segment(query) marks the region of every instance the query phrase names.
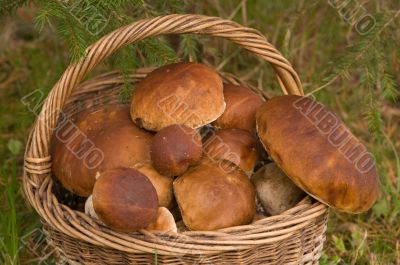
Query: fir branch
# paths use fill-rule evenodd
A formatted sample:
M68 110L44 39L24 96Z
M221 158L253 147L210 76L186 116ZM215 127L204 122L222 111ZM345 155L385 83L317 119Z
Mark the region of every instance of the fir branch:
M61 37L69 45L70 59L74 62L83 56L88 45L101 37L104 33L125 25L144 16L155 16L167 10L183 10L185 3L180 1L160 1L155 4L148 4L147 1L141 0L128 1L128 0L105 1L87 0L72 0L65 2L61 2L57 0L37 0L42 7L38 15L35 20L36 27L41 30L48 24L53 24L58 33ZM177 56L172 48L162 39L151 38L134 45L134 51L130 53L131 55L139 53L143 55L144 59L153 65L161 65L178 61ZM107 23L101 32L91 32L90 23L92 17L103 17L108 19ZM185 48L185 53L192 58L196 60L196 48L195 43L186 37ZM133 68L133 65L119 63L119 67L126 67L126 70Z
M84 56L86 49L88 45L85 39L85 30L83 30L78 26L74 26L74 23L72 22L68 19L64 19L64 24L59 25L58 30L58 32L62 34L63 35L65 40L67 40L69 48L69 53L71 62L77 62L80 58Z
M65 18L65 13L64 6L60 5L58 2L52 1L47 1L42 7L39 11L38 15L35 18L35 27L41 32L46 24L51 24L50 19L52 17L61 18Z
M129 46L116 54L116 66L121 73L123 77L124 83L119 90L119 98L121 102L128 102L130 98L132 90L132 87L130 75L130 70L135 69L139 67L138 63L135 57L134 56L134 48L133 46Z
M397 99L399 95L399 91L395 81L391 75L387 73L384 73L382 78L381 81L381 85L383 92L383 97L388 100L395 101L393 102L397 101Z
M373 91L372 90L377 84L377 69L376 65L368 64L367 63L360 73L360 82L361 86L369 89L369 91Z
M40 10L35 18L34 23L35 28L40 32L41 32L46 24L51 24L50 22L49 13L48 9L46 9L45 7Z
M156 8L157 10L161 10L161 14L160 12L159 15L165 14L178 13L184 13L185 7L185 1L179 0L159 0L160 1L157 1L158 5Z
M368 59L377 56L375 59L381 57L382 53L375 49L375 48L380 46L375 43L381 41L380 38L382 34L390 25L400 14L400 10L391 18L385 20L383 14L377 14L376 24L373 30L368 34L364 36L354 45L350 46L346 49L345 53L338 57L335 62L330 65L336 66L324 80L326 83L319 87L308 93L307 96L309 96L327 87L341 77L348 77L350 70L360 64L364 64Z
M156 9L155 6L147 4L145 0L140 1L142 2L142 10L139 12L143 12L146 17L154 17L159 15L159 13Z
M155 38L150 38L137 43L137 47L144 55L150 62L151 64L162 65L172 63L179 61L174 50L165 43Z
M84 55L87 47L91 40L87 31L89 31L81 25L80 21L77 20L78 14L81 16L86 14L82 14L83 11L89 12L80 7L75 6L71 7L74 3L72 1L70 7L56 0L54 1L46 1L43 6L41 10L35 19L35 26L41 31L45 25L51 23L51 18L55 18L58 19L56 28L59 35L68 43L70 59L73 62L75 62ZM75 11L77 13L72 13Z
M189 59L189 61L193 62L197 62L197 57L198 51L196 39L191 35L186 34L181 36L181 40L180 49L182 52L184 57Z
M365 118L366 118L369 130L374 138L379 141L383 141L383 134L384 122L381 116L379 108L379 97L374 97L374 90L379 84L379 74L380 68L379 64L366 64L364 68L362 69L360 78L360 82L361 86L368 89L368 93L367 102L365 103L366 107Z
M383 139L384 133L383 134L384 123L376 101L374 98L373 93L370 91L368 98L369 103L367 105L366 115L365 115L368 125L369 130L376 140L380 141Z
M91 0L91 4L95 5L100 8L100 7L104 10L110 12L108 11L113 10L115 11L120 10L120 11L124 10L127 5L131 5L135 7L139 7L142 6L143 2L144 1L136 0L123 0L105 1Z

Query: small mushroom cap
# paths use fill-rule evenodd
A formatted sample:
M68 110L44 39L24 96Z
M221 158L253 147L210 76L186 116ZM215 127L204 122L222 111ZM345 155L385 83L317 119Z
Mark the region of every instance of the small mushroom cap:
M198 128L215 120L221 115L225 109L225 103L223 95L223 87L222 80L216 71L203 64L193 63L177 63L164 66L157 69L152 72L138 84L133 92L131 102L131 118L138 126L153 131L158 131L165 127L174 124L182 124L192 128Z
M259 157L257 149L257 142L254 136L249 131L242 129L223 129L217 131L207 139L204 145L204 152L207 157L214 161L227 160L239 166L244 172L252 172L253 169L257 162Z
M150 161L150 146L152 138L152 134L141 129L131 122L129 114L129 108L125 106L115 105L109 105L86 110L78 113L58 127L53 134L51 142L52 169L53 173L66 189L78 195L86 197L92 194L96 174L100 172L118 167L129 167L139 162Z
M224 90L223 88L225 103L226 101L226 108L224 112L213 124L216 128L224 129L225 128L237 128L244 129L255 134L256 130L256 125L255 116L258 109L260 108L264 101L262 97L248 88L241 86L234 85L230 84L224 84Z
M172 186L173 182L173 178L165 176L160 174L148 163L142 164L144 163L140 163L132 166L137 170L146 176L151 182L156 190L158 198L159 204L160 206L168 208L174 204L173 188Z
M98 217L102 221L111 228L119 231L128 232L134 231L145 228L156 219L157 215L158 203L157 194L155 189L148 178L137 170L130 168L116 168L118 169L109 170L101 173L94 186L92 198L94 210Z
M202 144L200 135L195 130L183 125L171 125L159 131L154 137L151 146L151 158L154 168L163 175L168 176L175 176L183 174L187 170L189 166L194 165L200 160L202 153Z
M261 141L272 158L291 180L299 187L318 200L338 210L350 213L357 213L364 212L371 208L379 195L378 179L373 157L367 151L364 145L355 137L338 117L320 104L306 97L287 95L275 97L266 101L256 115L257 131Z
M152 231L163 232L172 232L177 233L177 226L175 222L174 218L170 211L167 208L163 207L159 207L157 212L157 216L155 220L151 224L147 226L146 230Z
M174 193L185 224L190 230L198 230L209 231L227 227L247 224L251 222L255 213L255 193L254 188L246 174L235 166L229 171L224 167L205 158L198 166L190 168L186 173L179 177L174 182Z
M269 163L258 170L251 178L252 181L256 189L257 195L265 211L272 215L277 215L295 206L306 194L292 182L275 163Z

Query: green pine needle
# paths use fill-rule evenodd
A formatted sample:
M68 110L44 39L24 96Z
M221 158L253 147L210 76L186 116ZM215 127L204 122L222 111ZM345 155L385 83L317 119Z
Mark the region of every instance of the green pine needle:
M373 96L370 92L369 99L369 103L367 106L366 117L369 129L374 138L379 141L383 139L384 134L383 133L384 123L380 112L378 107L377 102L376 103Z
M186 34L181 36L181 44L180 48L183 53L183 55L184 57L189 59L189 61L197 62L198 58L197 57L198 52L197 43L194 37Z
M143 54L148 61L152 64L157 66L172 63L179 61L176 54L173 49L166 44L166 43L155 38L150 38L145 40L138 43L137 47Z
M391 74L386 73L385 72L381 81L381 85L383 92L383 94L384 98L390 101L397 101L397 99L399 95L399 87L397 87L397 85L394 79Z

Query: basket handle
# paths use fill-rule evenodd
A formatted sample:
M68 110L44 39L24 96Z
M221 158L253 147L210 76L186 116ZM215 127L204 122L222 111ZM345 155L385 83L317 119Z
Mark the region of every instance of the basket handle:
M304 95L299 77L291 65L266 39L261 33L256 30L242 26L234 22L216 17L191 14L173 14L149 19L144 19L118 29L106 35L90 46L86 51L85 56L76 63L69 66L50 92L35 123L30 140L30 145L25 156L25 168L28 172L37 173L36 166L41 166L43 162L50 162L49 147L51 135L63 107L74 90L89 72L104 59L120 48L149 37L165 34L182 34L189 33L209 35L227 39L237 44L243 48L255 54L271 64L277 75L280 86L285 94L291 94Z

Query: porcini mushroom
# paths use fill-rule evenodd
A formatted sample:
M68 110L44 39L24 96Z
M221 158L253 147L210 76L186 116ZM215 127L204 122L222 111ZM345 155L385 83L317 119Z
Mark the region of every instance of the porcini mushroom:
M174 124L180 124L185 125L191 128L198 128L215 120L222 114L225 109L222 80L216 71L203 64L193 63L175 63L158 68L152 72L138 84L133 92L131 100L131 118L137 125L151 131L158 131L165 127Z
M306 194L292 182L275 163L269 163L260 168L251 178L256 190L257 196L265 211L271 215L277 215L289 209L297 204Z
M111 228L119 231L128 232L146 228L150 223L154 222L157 216L158 204L158 200L156 191L148 178L137 170L130 168L119 168L115 169L109 170L100 173L100 176L95 183L92 196L93 204L93 208L99 219Z
M167 176L178 176L185 172L189 166L195 165L200 159L202 154L202 145L201 138L197 131L184 125L171 125L159 131L154 137L151 146L151 158L154 168L161 174Z
M133 166L133 168L136 169L147 177L151 182L156 190L160 206L168 208L173 206L174 202L173 189L172 184L173 182L173 178L165 176L160 174L152 167L150 163L139 163Z
M190 230L205 230L209 231L227 227L247 224L251 222L255 214L255 192L253 186L245 173L236 167L232 167L230 171L207 159L203 159L199 165L191 168L184 174L176 179L173 184L175 196L185 224Z
M175 222L174 218L170 211L167 208L163 207L159 207L157 212L157 216L155 220L146 227L146 230L160 232L172 232L177 233L177 226Z
M87 199L85 203L85 209L84 207L85 213L85 214L93 218L94 219L100 220L99 219L93 207L93 202L92 195L90 195Z
M217 131L206 140L204 146L204 154L213 161L228 160L237 165L248 174L251 173L258 160L257 142L254 136L246 130L242 129L223 129Z
M229 84L224 84L223 92L226 104L226 108L224 112L213 124L216 128L224 129L225 128L238 128L248 130L249 132L256 133L255 119L256 111L260 108L264 101L262 97L248 88L241 86Z
M266 101L256 115L257 132L264 146L274 161L296 185L318 200L338 210L350 213L359 213L367 211L374 204L379 194L378 179L373 157L367 151L364 145L355 137L338 117L320 104L306 97L288 95L275 97Z
M128 107L117 105L109 105L105 106L92 108L78 113L69 119L59 124L52 136L50 152L52 159L52 171L55 176L62 184L66 189L78 195L87 197L91 194L95 180L96 173L121 166L129 167L137 163L145 161L150 161L150 145L152 138L152 134L141 129L131 122Z

